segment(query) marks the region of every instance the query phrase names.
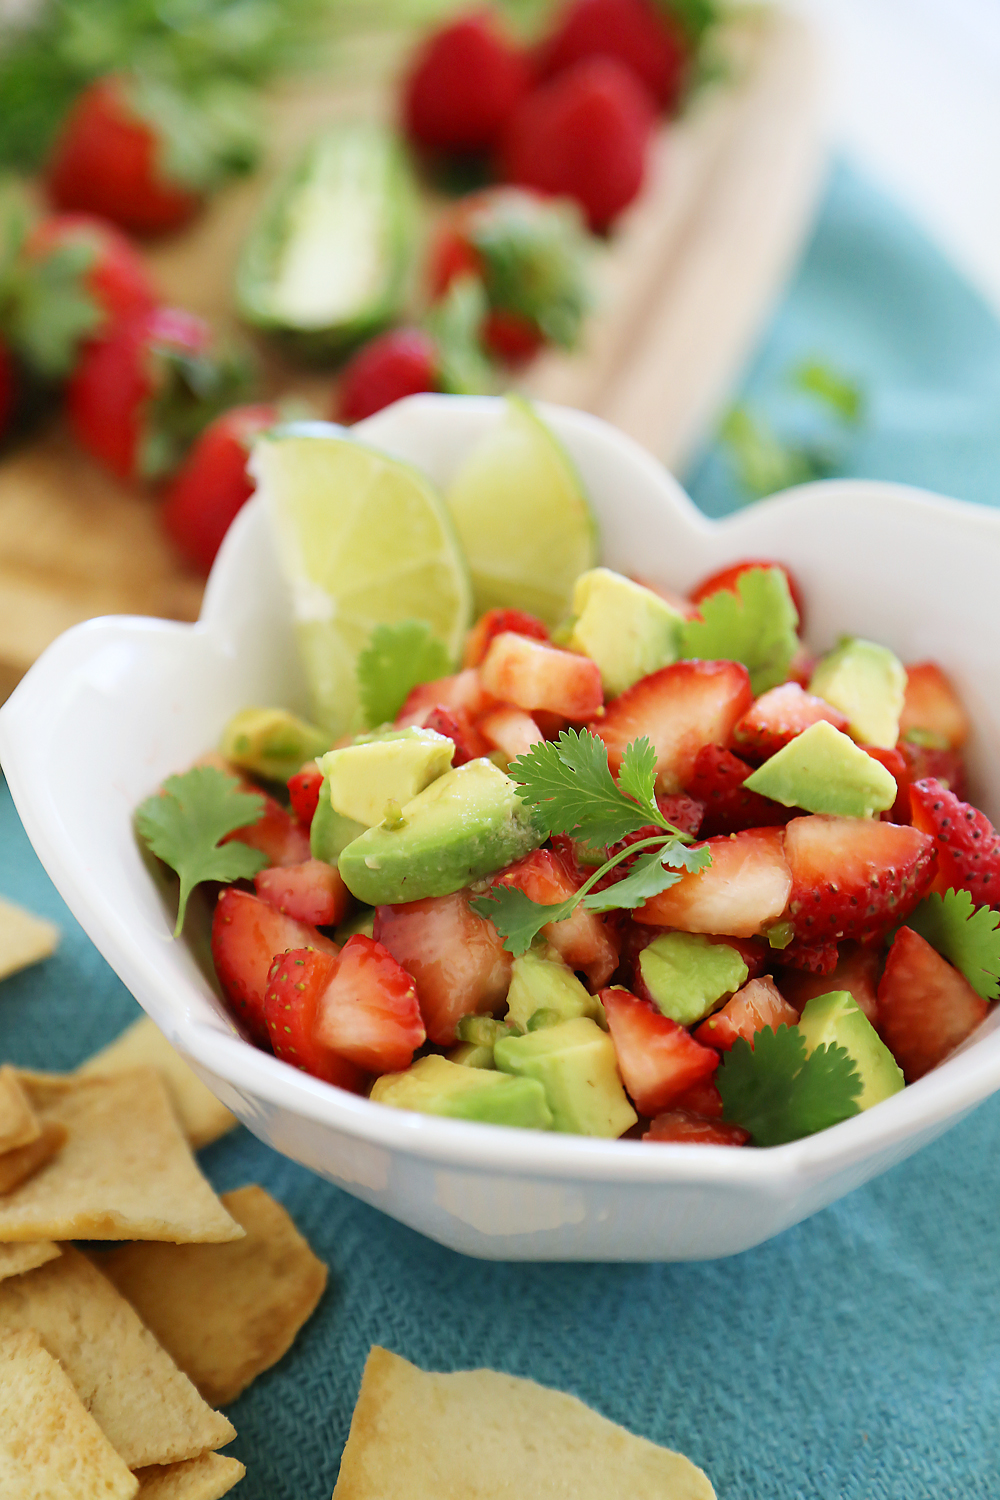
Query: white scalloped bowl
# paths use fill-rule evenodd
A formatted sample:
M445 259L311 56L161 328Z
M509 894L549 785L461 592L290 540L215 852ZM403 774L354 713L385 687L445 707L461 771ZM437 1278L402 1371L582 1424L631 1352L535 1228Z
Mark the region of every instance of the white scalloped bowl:
M769 1150L617 1142L470 1124L393 1110L314 1080L245 1042L187 948L171 939L171 922L133 837L133 809L163 779L215 744L230 714L252 702L306 707L285 598L262 509L252 501L234 524L212 573L200 621L192 626L141 618L107 618L73 628L48 648L0 712L0 758L32 844L71 910L139 1002L215 1093L264 1142L433 1239L470 1255L501 1259L689 1260L725 1256L765 1241L918 1150L1000 1087L999 1009L958 1053L921 1081L869 1111L811 1138ZM793 567L806 592L808 642L820 649L848 630L887 643L906 661L933 656L953 675L976 724L969 758L976 797L992 817L1000 812L1000 652L991 608L1000 571L1000 514L886 484L838 481L806 486L715 524L702 516L661 466L617 430L581 413L553 408L545 413L579 467L602 528L604 563L681 589L740 556L774 556ZM445 484L470 446L499 416L495 400L428 396L408 399L356 428L356 437L410 461Z

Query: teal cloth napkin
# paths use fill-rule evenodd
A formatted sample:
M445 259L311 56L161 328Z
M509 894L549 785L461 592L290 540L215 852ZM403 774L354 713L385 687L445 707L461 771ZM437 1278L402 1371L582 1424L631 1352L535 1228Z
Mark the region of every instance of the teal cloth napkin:
M202 1153L203 1166L219 1191L256 1180L282 1200L331 1271L328 1292L291 1352L229 1409L239 1436L230 1449L248 1465L239 1500L330 1500L366 1354L377 1341L427 1368L495 1367L568 1390L634 1431L685 1453L706 1470L722 1500L990 1500L1000 1495L1000 1256L1000 1096L921 1154L765 1246L728 1260L692 1265L508 1265L474 1262L439 1247L278 1156L241 1129ZM749 376L746 395L769 403L789 363L816 352L867 380L873 396L871 422L851 460L857 470L990 502L1000 445L1000 329L970 290L897 212L846 168L834 174L808 254ZM0 892L58 921L65 936L53 959L0 985L0 1059L49 1068L70 1068L121 1030L138 1008L65 909L31 851L4 787L0 793ZM692 477L695 498L714 514L736 500L719 454L709 452Z

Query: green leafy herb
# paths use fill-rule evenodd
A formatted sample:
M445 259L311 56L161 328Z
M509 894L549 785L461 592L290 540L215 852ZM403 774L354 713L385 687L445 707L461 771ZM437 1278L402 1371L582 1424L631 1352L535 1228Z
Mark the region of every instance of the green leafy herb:
M394 719L413 687L447 675L454 669L446 647L433 633L425 621L411 620L375 626L367 645L357 658L356 673L360 698L368 727L373 728Z
M790 594L786 577L781 568L750 568L737 579L735 593L729 589L719 590L701 602L700 617L685 622L682 637L682 656L712 660L730 659L741 662L749 669L752 692L757 696L787 680L789 666L798 647L797 628L798 614Z
M864 420L866 409L865 393L860 385L822 362L814 360L801 365L793 372L792 383L795 388L821 402L836 417L848 425L857 426Z
M783 442L763 418L753 415L745 405L737 405L728 412L719 431L720 442L728 452L740 483L751 497L764 496L829 476L836 467L835 456L829 448L818 444L797 446Z
M820 1046L807 1056L804 1036L797 1027L779 1026L776 1032L768 1027L756 1032L753 1048L744 1038L737 1038L715 1076L723 1102L725 1119L744 1126L758 1146L774 1146L815 1133L858 1113L857 1099L864 1085L848 1052L838 1045Z
M440 387L447 393L464 395L488 392L495 387L494 371L482 341L483 330L489 309L486 292L479 279L470 274L460 276L453 281L444 297L436 303L424 319L424 326L435 342L438 356Z
M547 340L568 349L577 344L582 321L592 302L588 271L589 241L577 208L567 201L544 200L516 192L501 196L470 219L469 236L481 256L486 289L491 305L517 313L536 324Z
M643 806L624 793L611 777L606 746L590 731L564 730L555 741L540 741L512 762L507 773L521 786L521 801L541 809L550 833L572 833L591 847L606 847L655 821L668 828L652 797L652 779L648 783L648 795L642 797ZM655 755L645 740L634 742L637 747L631 761L630 781L635 782L635 754L644 754L638 747L645 746L651 752L655 777ZM643 794L647 791L647 783L642 783Z
M202 766L166 779L159 793L151 796L136 810L137 829L153 853L174 869L180 877L179 907L174 936L178 936L182 929L189 895L195 886L206 879L227 882L252 876L269 863L266 855L238 841L222 845L218 842L226 835L257 822L265 809L261 795L243 791L236 779L213 767Z
M988 907L975 908L970 893L964 890L949 889L944 895L933 893L923 900L905 923L918 933L962 973L979 996L987 1000L995 1000L1000 994L1000 913Z

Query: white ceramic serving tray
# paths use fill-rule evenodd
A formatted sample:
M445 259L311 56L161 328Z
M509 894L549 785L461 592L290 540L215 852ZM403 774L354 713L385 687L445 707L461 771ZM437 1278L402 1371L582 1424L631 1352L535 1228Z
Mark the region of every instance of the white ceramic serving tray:
M100 619L69 630L45 652L0 712L0 758L30 839L68 906L140 1003L211 1088L261 1140L435 1240L473 1256L503 1259L685 1260L724 1256L758 1244L892 1166L944 1131L1000 1085L999 1009L957 1054L924 1079L871 1110L813 1137L770 1150L616 1142L471 1124L392 1110L314 1080L245 1042L187 948L171 939L171 921L132 835L133 810L163 779L215 745L230 714L251 703L306 707L282 583L262 508L251 501L228 535L210 580L200 621L195 626L128 617ZM977 726L969 748L974 793L989 815L1000 815L1000 644L992 604L1000 571L1000 514L885 484L837 481L803 487L715 524L701 515L659 463L613 428L577 412L551 407L544 413L576 461L600 523L605 564L682 589L739 557L772 557L790 564L804 587L809 645L823 649L846 631L887 643L906 661L932 656L952 675ZM405 401L352 430L356 438L412 462L445 484L475 439L502 415L494 399L421 396Z

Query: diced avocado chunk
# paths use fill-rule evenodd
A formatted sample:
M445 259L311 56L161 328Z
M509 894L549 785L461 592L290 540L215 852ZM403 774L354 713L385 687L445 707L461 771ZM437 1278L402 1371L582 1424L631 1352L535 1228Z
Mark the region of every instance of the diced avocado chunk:
M256 775L277 781L287 781L307 762L323 754L329 747L331 738L328 733L282 708L251 707L240 711L229 720L223 732L220 747L221 754L233 764Z
M515 959L512 966L512 976L507 998L508 1005L507 1020L526 1032L533 1015L542 1010L553 1012L557 1022L586 1016L605 1025L604 1009L599 999L591 995L569 967L549 945L540 943Z
M448 1053L449 1060L471 1067L495 1068L494 1047L498 1039L512 1034L512 1030L505 1022L497 1021L493 1017L476 1014L471 1014L461 1018L456 1029L459 1044Z
M375 913L373 909L362 905L354 911L335 929L334 939L337 944L342 946L353 936L357 935L374 936L374 925Z
M798 1028L804 1037L808 1054L821 1045L835 1044L844 1048L851 1057L862 1080L863 1088L857 1100L859 1110L865 1110L903 1089L904 1077L892 1054L880 1038L850 992L841 990L815 997L808 1001L803 1010Z
M433 730L413 726L330 751L317 762L325 778L323 793L328 796L334 811L367 827L382 821L386 814L386 804L391 801L401 807L450 768L455 748L453 740Z
M748 978L748 968L737 949L727 944L714 944L705 935L671 932L656 938L640 953L639 968L645 985L662 1014L684 1026L692 1026L709 1014L723 997L738 990Z
M636 1123L637 1117L623 1090L612 1040L592 1019L581 1017L498 1041L494 1049L495 1064L503 1072L537 1080L542 1084L556 1131L607 1138L617 1138Z
M419 1059L404 1072L385 1074L375 1080L370 1095L373 1101L393 1107L465 1120L543 1130L552 1128L552 1117L542 1084L531 1077L513 1077L508 1074L459 1064L434 1053Z
M460 1042L447 1053L447 1060L462 1066L483 1069L495 1069L494 1050L492 1045L487 1046L479 1045L473 1042Z
M402 807L399 819L369 828L344 849L339 860L340 873L351 893L369 905L391 904L450 894L487 874L505 867L540 845L545 835L544 825L520 800L516 784L488 759L478 759L447 771Z
M822 698L847 716L851 733L861 743L882 748L894 748L899 736L899 721L903 706L906 684L906 670L892 651L885 647L860 638L847 638L817 664L810 681L809 692Z
M312 857L336 865L343 849L367 830L365 825L345 817L334 810L329 797L327 785L324 779L310 829L310 843Z
M744 783L745 787L788 807L797 807L811 813L856 817L870 817L876 812L892 807L897 795L897 784L890 772L851 739L826 721L820 721L810 726L762 764Z
M582 574L575 582L572 605L575 619L566 645L588 656L598 666L606 696L616 697L643 677L678 660L684 617L653 591L607 568L594 568Z

